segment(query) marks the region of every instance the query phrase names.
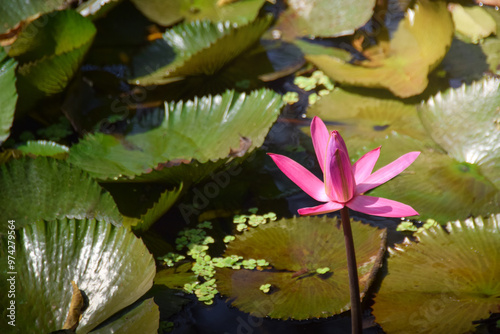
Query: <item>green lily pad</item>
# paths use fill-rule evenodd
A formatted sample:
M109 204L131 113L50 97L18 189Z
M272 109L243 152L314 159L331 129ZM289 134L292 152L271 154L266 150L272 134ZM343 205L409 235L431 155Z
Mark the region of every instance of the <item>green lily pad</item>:
M372 17L375 4L375 0L358 0L349 2L348 7L343 1L337 0L322 0L312 1L290 0L287 3L289 9L282 14L278 22L278 29L283 31L292 30L294 34L288 37L308 36L319 37L332 37L353 34L356 29L364 25Z
M170 26L184 19L188 22L200 20L221 21L228 21L239 24L245 24L254 20L265 1L266 0L241 0L237 1L211 0L171 0L167 1L155 0L132 0L135 6L147 17L152 21L165 26Z
M448 224L446 229L439 226L418 234L420 242L403 245L392 252L388 262L389 275L385 277L375 299L373 310L376 320L383 328L386 333L463 333L475 330L475 326L472 321L488 318L492 312L498 312L500 289L498 282L500 275L500 214L483 218L469 219Z
M337 218L302 217L265 224L237 236L235 240L230 242L224 256L238 255L248 259L266 259L273 269L253 270L242 269L236 270L226 268L216 270L217 289L224 295L229 297L233 305L243 311L259 317L267 316L280 319L302 319L326 317L349 310L349 295L348 280L343 231L337 227ZM360 284L361 296L365 294L379 267L385 250L386 232L352 220L352 224ZM269 292L265 293L259 289L263 284L271 284ZM324 274L320 274L315 271L326 267L330 270Z
M67 146L56 143L57 142L42 140L36 141L29 141L25 144L18 147L17 149L23 153L38 156L45 156L59 158L66 158L70 149Z
M8 220L16 220L16 228L20 228L41 219L48 220L60 219L64 217L82 219L90 219L94 218L115 224L120 226L122 219L111 196L100 187L98 183L83 171L70 165L66 162L50 158L40 157L36 159L25 158L18 160L13 160L6 164L0 166L0 208L0 215L3 222L0 226L0 233L5 233Z
M117 312L131 304L146 292L152 285L155 272L155 261L140 239L136 238L132 232L123 227L119 228L104 222L92 220L71 220L65 219L49 222L40 221L19 230L16 235L15 267L8 268L7 256L11 255L8 251L7 235L1 238L1 278L0 287L7 291L8 285L7 277L14 275L17 287L15 299L16 305L16 332L29 333L36 327L37 331L46 333L62 328L67 314L72 294L71 280L75 282L88 298L89 305L84 314L75 333L86 333L91 330ZM0 325L1 332L12 332L12 328L4 320ZM9 301L7 294L1 294L2 305L7 305ZM2 317L6 317L7 312L4 308ZM17 274L7 274L13 271Z
M160 197L156 203L152 207L147 210L147 212L137 219L138 218L125 217L124 222L124 226L131 226L132 230L140 232L145 232L162 216L173 206L181 194L183 187L182 182L179 187L172 190L168 190L162 193Z
M139 85L150 85L163 84L181 79L187 76L212 75L258 41L260 37L268 27L270 23L270 16L245 25L237 27L232 26L229 21L225 22L213 23L209 21L199 21L177 25L173 28L166 31L163 38L155 42L134 58L134 68L135 78L129 81Z
M460 162L477 165L485 176L487 176L500 190L500 115L499 111L500 99L500 79L485 79L468 86L463 86L457 89L451 89L444 93L431 98L418 109L423 124L432 138L446 151L448 155Z
M420 155L413 164L400 174L388 182L370 191L367 195L384 197L410 205L419 213L419 220L432 218L441 223L458 219L464 219L470 216L487 215L497 211L500 203L500 193L497 187L487 178L483 174L477 165L457 161L437 148L409 137L393 134L386 139L375 142L363 149L356 145L356 141L348 143L348 148L352 153L351 158L355 160L368 151L381 145L381 154L374 170L384 166L406 153L413 151L421 151ZM359 149L350 150L353 145Z
M356 145L350 145L349 148L357 149L381 140L394 133L411 137L425 141L428 136L419 121L415 106L393 99L382 97L370 96L354 91L347 91L337 87L329 94L320 98L318 102L308 108L307 117L317 116L327 123L329 130L338 130L348 144L352 144L356 138ZM333 121L335 125L328 124Z
M77 70L93 40L96 30L91 21L72 10L66 10L45 15L30 23L21 33L9 51L9 55L19 60L18 75L18 89L21 97L20 102L24 103L21 108L29 107L34 101L23 102L27 99L32 100L61 92L69 82Z
M141 333L148 334L157 334L159 325L160 313L158 307L155 303L154 298L150 298L140 302L138 302L124 312L120 312L119 317L115 316L112 318L117 318L109 322L92 331L93 334L106 334L110 333L131 334Z
M0 34L6 33L17 26L19 22L26 20L37 15L47 13L57 9L61 9L66 4L66 0L12 0L8 1L3 1L0 4Z
M112 9L122 1L120 0L89 0L80 4L76 10L83 16L89 18L93 20L100 18L104 16Z
M0 112L0 144L4 142L9 137L15 111L17 99L16 83L15 70L18 63L13 59L9 58L0 46L0 103L2 104L2 108Z
M459 4L451 4L450 8L456 31L472 39L472 41L477 41L496 33L497 29L496 22L484 8L477 6L464 7Z
M349 63L337 58L325 55L309 55L305 57L335 81L346 84L378 88L386 88L396 95L404 98L420 94L424 91L428 84L428 73L434 69L441 61L445 55L451 43L454 31L453 21L444 1L437 1L421 0L416 2L414 9L408 9L405 17L400 23L392 38L389 42L381 41L380 45L366 51L369 60L362 61L357 65Z
M69 161L87 171L93 176L103 179L123 177L132 178L136 175L150 172L161 163L166 167L178 165L195 159L200 162L208 162L251 151L262 144L269 129L278 116L282 103L279 95L269 90L264 89L248 94L238 94L231 90L222 95L204 97L190 101L166 104L164 109L156 109L149 119L158 120L159 125L152 129L144 129L138 133L121 136L116 136L99 133L94 135L88 135L70 149Z

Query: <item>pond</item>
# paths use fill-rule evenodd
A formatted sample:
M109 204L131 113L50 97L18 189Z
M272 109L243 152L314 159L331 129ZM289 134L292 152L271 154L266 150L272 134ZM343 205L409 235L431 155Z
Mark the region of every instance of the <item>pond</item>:
M440 0L394 1L356 0L347 4L341 1L187 0L30 1L10 0L0 4L0 244L0 303L3 307L0 333L361 333L394 333L497 333L500 328L500 46L500 14L497 1L448 3Z

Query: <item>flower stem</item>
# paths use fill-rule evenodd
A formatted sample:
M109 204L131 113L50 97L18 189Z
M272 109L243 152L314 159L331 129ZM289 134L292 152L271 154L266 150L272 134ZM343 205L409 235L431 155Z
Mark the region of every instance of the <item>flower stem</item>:
M341 208L341 217L346 249L348 270L350 294L351 310L351 318L352 334L362 334L362 316L360 302L360 297L358 276L353 238L352 233L349 216L348 207Z

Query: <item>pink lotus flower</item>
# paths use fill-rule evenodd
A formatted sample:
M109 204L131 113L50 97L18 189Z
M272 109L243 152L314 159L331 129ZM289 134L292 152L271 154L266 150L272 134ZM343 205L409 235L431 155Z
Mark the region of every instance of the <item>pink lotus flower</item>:
M380 147L368 152L352 165L348 153L346 146L340 134L336 131L329 133L323 121L315 116L311 124L311 136L319 164L323 172L324 183L304 167L287 157L276 154L268 153L283 173L315 200L326 203L314 207L302 208L297 211L301 215L314 215L332 212L341 209L345 206L356 211L371 215L386 217L402 217L419 215L412 207L399 202L383 198L362 195L367 191L372 189L386 182L402 172L419 156L420 152L410 152L372 173L374 167L380 155Z

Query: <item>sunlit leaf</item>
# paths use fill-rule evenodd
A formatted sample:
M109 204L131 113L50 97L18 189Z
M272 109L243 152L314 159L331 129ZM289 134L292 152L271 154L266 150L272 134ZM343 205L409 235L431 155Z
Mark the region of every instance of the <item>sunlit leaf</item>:
M477 165L457 161L435 147L406 136L392 135L385 140L380 140L362 150L353 150L351 158L358 158L369 150L381 146L381 154L374 170L384 166L406 153L413 151L421 151L420 156L407 169L390 181L370 191L367 195L384 197L410 205L420 214L419 219L423 220L432 218L441 223L457 219L464 219L472 215L487 215L497 211L500 203L500 192L490 180L485 177ZM351 141L351 145L357 145Z
M207 75L212 75L258 41L260 37L270 24L270 16L239 27L233 27L229 21L225 22L213 23L209 21L199 21L177 25L173 28L166 31L162 39L157 40L134 58L134 70L135 78L130 81L136 84L145 85L162 84L181 79L186 76Z
M362 26L371 18L375 4L375 0L362 0L350 1L348 6L341 0L319 0L315 1L289 0L287 3L289 7L281 16L278 22L278 29L285 31L294 31L287 37L305 36L330 37L353 34L354 30Z
M428 136L420 123L415 106L382 96L368 96L360 92L344 90L337 88L329 94L320 98L318 102L308 108L307 117L317 116L327 123L327 127L331 130L337 130L346 139L349 149L358 149L396 133L425 141ZM310 134L309 129L305 133Z
M375 299L373 310L376 320L386 333L409 333L413 334L426 333L464 333L475 330L475 326L472 321L488 318L492 312L498 312L498 301L500 294L500 286L498 282L500 275L500 215L496 214L486 218L469 219L463 222L450 223L446 229L439 226L419 234L419 242L403 245L392 252L388 262L388 274L384 279Z
M419 114L425 127L432 138L452 157L458 161L479 166L481 170L500 190L500 79L485 79L469 86L464 85L457 89L451 89L444 93L440 93L428 100L419 110Z
M187 22L199 20L222 21L228 21L239 24L245 24L254 20L265 1L266 0L240 0L236 1L212 0L171 0L167 1L157 0L132 0L135 6L147 17L154 22L167 26L174 24L184 19Z
M158 109L149 114L149 119L156 120L157 127L141 129L141 124L137 123L137 132L123 137L102 134L88 135L70 149L69 161L87 171L92 175L104 179L122 176L132 178L136 175L150 172L161 163L166 168L195 160L202 162L213 161L231 156L240 148L242 140L246 140L250 145L244 149L249 152L262 144L269 129L278 116L282 103L278 94L268 90L261 90L246 94L238 94L233 91L227 92L221 96L209 96L191 101L165 104L165 109Z
M16 227L20 228L41 219L48 220L64 218L90 219L94 218L118 225L121 224L122 219L111 196L100 187L98 183L86 173L64 161L48 158L40 157L36 159L25 158L18 160L13 160L6 164L0 166L0 214L2 221L0 228L0 233L5 233L7 220L16 220Z
M146 292L152 285L155 269L154 260L140 239L136 238L133 233L124 227L118 228L108 223L92 220L70 220L65 219L49 222L40 221L17 231L15 273L17 287L23 287L16 290L16 330L22 333L30 333L35 326L39 332L47 333L62 328L68 311L72 294L72 287L70 283L73 280L88 298L88 307L85 311L76 332L85 334L118 311L131 304ZM0 287L7 291L7 272L13 271L7 267L8 244L6 235L0 241L1 277ZM11 332L11 328L4 320L0 325L1 332ZM7 294L1 294L2 305L7 305L8 300ZM4 319L7 311L5 307L2 312Z
M38 98L61 92L66 86L77 70L93 40L96 30L91 21L72 10L66 10L43 16L29 24L21 33L9 51L9 55L19 60L18 75L18 88L20 96L21 108L28 107Z
M11 29L15 28L19 22L23 21L31 17L36 17L37 15L47 13L57 9L61 9L65 4L66 0L10 0L0 2L0 34L8 32Z
M227 268L217 269L217 287L221 294L229 297L233 305L246 312L259 317L267 316L280 319L306 319L316 317L326 317L349 310L349 295L348 280L343 231L337 227L337 218L321 218L301 217L262 225L238 236L228 246L224 256L237 255L247 259L266 259L273 269L253 270L240 269L236 270ZM385 230L379 230L352 220L352 224L360 284L360 290L365 294L379 267L385 248ZM267 294L259 289L264 284L271 284L271 290ZM327 267L330 269L326 274L317 274L316 270Z
M0 144L4 142L9 136L14 116L14 112L16 107L17 98L16 83L15 70L17 63L16 61L8 57L1 46L0 49L0 103L2 107L0 111Z
M17 149L22 152L26 154L38 156L48 156L58 158L63 158L67 157L69 150L67 146L62 145L55 142L42 140L36 141L29 141L25 144L18 147Z
M404 18L400 23L392 38L387 45L388 50L385 50L385 46L378 46L366 52L370 59L359 62L359 65L352 64L336 58L325 55L311 55L305 57L334 80L345 84L388 89L394 94L404 98L416 95L424 91L428 83L428 73L438 65L445 55L451 43L454 30L451 14L447 11L446 3L441 1L418 0L413 9L408 9Z
M475 41L482 39L496 33L497 27L495 21L483 7L475 6L465 7L459 4L451 4L450 8L455 27L458 32L465 35Z
M148 299L140 302L138 302L125 310L114 316L103 325L91 332L94 334L106 334L110 333L131 334L141 333L148 334L154 334L158 333L160 314L158 307L155 303L153 298Z

